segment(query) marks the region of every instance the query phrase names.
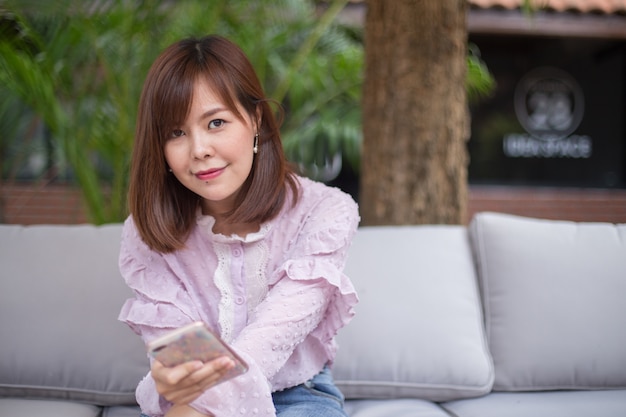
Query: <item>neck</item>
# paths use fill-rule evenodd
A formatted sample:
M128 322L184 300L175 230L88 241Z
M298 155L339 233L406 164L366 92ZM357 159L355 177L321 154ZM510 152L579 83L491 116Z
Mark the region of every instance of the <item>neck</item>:
M228 223L216 218L216 221L212 229L214 233L223 235L228 236L233 235L237 235L244 238L247 234L258 232L260 229L260 225L255 223Z

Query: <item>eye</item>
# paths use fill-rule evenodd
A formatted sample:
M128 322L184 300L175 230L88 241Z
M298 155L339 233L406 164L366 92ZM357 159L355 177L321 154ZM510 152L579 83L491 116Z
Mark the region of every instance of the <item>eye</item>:
M217 119L210 121L208 126L209 128L210 129L215 129L223 126L226 122L222 119Z
M170 138L177 138L182 136L186 133L180 129L174 129L170 134Z

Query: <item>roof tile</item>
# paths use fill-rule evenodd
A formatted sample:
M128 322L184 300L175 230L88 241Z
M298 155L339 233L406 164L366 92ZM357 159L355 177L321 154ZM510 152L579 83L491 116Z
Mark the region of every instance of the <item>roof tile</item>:
M531 0L531 4L537 8L551 10L560 12L571 11L585 13L626 14L626 0ZM485 9L494 8L514 9L519 8L523 5L524 0L468 0L472 6Z

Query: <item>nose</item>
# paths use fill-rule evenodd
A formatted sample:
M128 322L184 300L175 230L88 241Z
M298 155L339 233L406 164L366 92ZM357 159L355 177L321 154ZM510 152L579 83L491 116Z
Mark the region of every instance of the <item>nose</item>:
M207 135L201 134L193 134L191 140L191 151L193 158L199 160L207 158L214 155L214 150L211 139Z

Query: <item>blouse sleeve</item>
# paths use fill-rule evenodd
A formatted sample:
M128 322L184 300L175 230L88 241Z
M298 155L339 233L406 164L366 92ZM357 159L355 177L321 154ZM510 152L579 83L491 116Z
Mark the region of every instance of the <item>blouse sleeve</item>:
M135 297L126 301L118 318L127 324L147 342L171 330L202 319L180 280L172 279L172 274L163 256L150 250L139 237L131 218L125 222L122 238L119 263L121 273L129 287L133 290ZM246 374L210 389L204 394L207 398L195 406L200 412L211 413L217 417L245 415L241 410L250 410L252 415L275 417L271 394L271 387L258 367L251 367ZM161 417L173 406L158 394L155 382L149 372L138 385L135 396L143 413L152 417ZM257 389L246 398L242 398L240 394L249 392L252 385Z
M266 299L258 307L255 321L246 327L236 342L259 361L270 358L272 363L264 366L266 377L272 378L297 346L307 339L321 347L326 361L335 357L333 340L338 331L350 321L354 314L354 307L359 300L350 280L343 272L349 247L357 228L359 219L357 207L353 200L343 192L335 191L320 198L309 212L292 244L292 251L275 272L273 279L274 283ZM264 349L258 349L264 342L264 334L271 334L273 340L281 343L265 343Z
M199 315L182 283L178 280L172 279L172 274L167 263L162 255L149 249L139 236L131 217L126 220L123 228L119 260L119 266L122 277L136 296L126 301L122 308L118 318L129 325L134 332L141 336L143 340L147 342L173 329L183 326L199 319Z

